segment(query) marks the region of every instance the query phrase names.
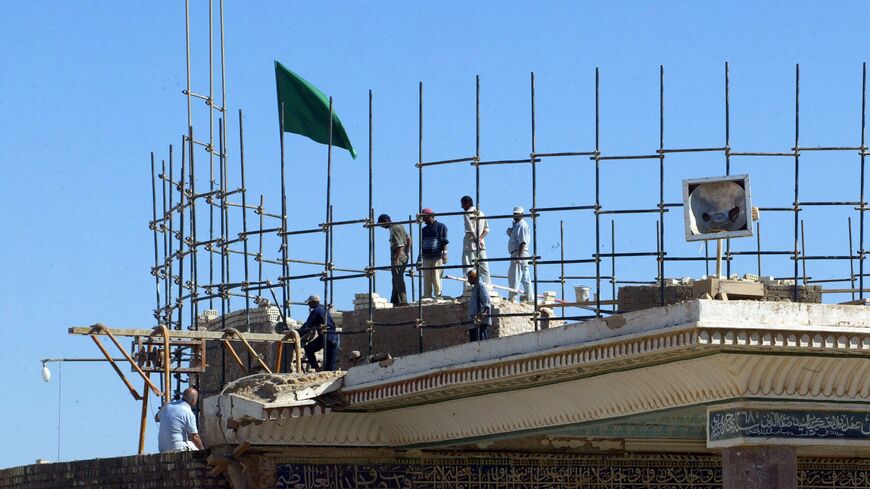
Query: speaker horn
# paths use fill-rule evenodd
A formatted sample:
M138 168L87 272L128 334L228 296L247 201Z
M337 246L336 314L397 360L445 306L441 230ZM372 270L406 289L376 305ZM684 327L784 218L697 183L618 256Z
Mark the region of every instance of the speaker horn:
M748 175L735 175L731 176L715 177L683 180L683 201L686 241L692 241L722 239L752 236L752 208Z

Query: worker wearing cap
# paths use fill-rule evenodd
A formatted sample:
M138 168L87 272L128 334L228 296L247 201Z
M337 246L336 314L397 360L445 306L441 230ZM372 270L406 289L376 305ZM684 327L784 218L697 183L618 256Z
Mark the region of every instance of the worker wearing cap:
M298 331L299 337L304 337L310 333L315 331L319 333L317 337L306 342L304 346L305 354L310 366L316 371L321 370L314 354L324 348L324 338L326 343L326 348L324 352L324 369L328 371L335 371L339 352L340 339L333 319L324 306L320 304L321 298L316 294L308 297L306 301L310 309L309 317ZM322 327L325 323L327 327L326 339L322 333Z
M481 261L474 265L477 260L487 260L485 238L489 232L488 222L483 212L475 208L472 197L466 195L461 198L460 205L465 212L464 219L464 225L465 235L463 241L462 263L464 272L466 276L470 270L475 269L479 275L480 281L490 285L490 274L487 261Z
M508 300L513 301L518 294L514 291L522 289L524 294L520 296L520 300L532 300L532 288L528 260L524 259L529 256L528 251L530 240L530 228L523 218L524 209L518 206L513 209L513 225L506 230L509 237L508 247L511 258L508 275L510 291Z
M421 212L422 218L425 225L421 231L421 255L423 269L423 290L420 298L441 298L441 281L442 269L425 269L429 267L437 267L447 263L447 246L449 242L447 238L447 227L436 220L433 210L425 207Z
M382 228L389 229L390 237L389 239L390 247L392 283L391 304L398 306L407 304L406 288L405 286L404 275L408 260L410 245L410 239L404 229L400 224L392 224L390 216L386 214L383 214L378 217L378 223Z

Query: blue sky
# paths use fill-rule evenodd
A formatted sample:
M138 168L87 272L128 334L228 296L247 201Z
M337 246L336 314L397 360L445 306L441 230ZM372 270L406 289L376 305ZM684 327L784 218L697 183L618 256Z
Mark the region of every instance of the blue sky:
M267 206L277 211L279 188L273 61L277 59L335 98L336 109L361 157L354 161L342 150L334 158L335 220L366 216L368 89L374 92L375 211L401 216L417 211L417 83L424 81L424 161L464 157L474 154L474 76L481 77L482 159L526 158L531 150L529 73L536 72L537 151L587 151L594 148L594 69L601 72L601 151L607 154L649 154L658 147L659 65L665 66L665 147L720 146L724 145L724 63L731 65L731 147L736 151L788 151L794 140L794 64L801 64L801 143L807 145L859 145L861 65L866 59L867 2L371 2L227 2L225 19L231 187L238 186L238 108L244 109L249 198L265 193ZM49 385L39 380L41 357L96 357L91 341L67 335L67 327L101 322L114 327L151 327L153 301L149 152L166 159L168 143L178 144L186 124L183 8L180 3L20 2L0 2L0 163L0 212L5 231L0 244L0 312L1 432L14 442L0 446L0 467L28 464L39 458L65 460L135 453L139 410L110 368L86 364L66 364ZM325 147L298 137L287 136L290 228L309 228L323 221ZM802 198L809 200L858 199L858 157L851 152L802 155ZM621 162L602 165L602 205L613 209L657 204L658 167L655 163ZM539 206L592 204L593 164L583 157L543 162L539 168ZM756 206L789 206L792 199L792 159L732 159L732 173L751 173ZM482 169L481 209L493 215L531 204L528 165ZM539 255L557 258L559 219L566 220L566 257L585 258L593 251L591 214L546 215L539 223ZM474 172L468 165L427 169L423 205L458 212L460 195L474 193ZM846 254L846 210L806 210L808 253ZM720 153L667 157L666 201L680 201L680 179L724 174L724 157ZM655 218L638 215L617 221L617 251L654 250ZM206 91L206 3L193 0L193 89ZM366 262L365 231L355 226L336 233L337 264L357 268ZM763 215L765 248L788 250L793 246L791 215ZM682 241L682 215L674 211L666 216L667 248L677 255L698 255L699 247ZM621 279L650 280L656 271L648 259L619 263ZM322 240L315 237L291 241L293 257L321 260ZM809 265L815 279L848 275L846 262ZM365 281L337 285L338 307L348 307L352 293L366 290ZM489 245L491 257L504 253L503 221L497 221ZM667 276L702 275L701 264L669 265ZM782 259L765 262L765 274L789 275L792 262ZM450 261L459 262L459 220L446 218L454 239ZM319 283L294 283L294 298L321 290ZM734 261L736 272L755 272L754 258ZM378 263L386 262L385 235L379 233ZM150 425L148 450L156 450L156 426ZM738 249L754 249L753 238L732 244ZM388 295L386 274L379 278L381 295ZM541 278L554 278L557 269L541 269ZM568 273L587 274L591 269L576 266Z

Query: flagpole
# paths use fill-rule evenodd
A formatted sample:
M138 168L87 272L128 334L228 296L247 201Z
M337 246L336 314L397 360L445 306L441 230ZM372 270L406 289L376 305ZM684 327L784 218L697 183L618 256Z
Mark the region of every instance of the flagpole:
M287 212L286 197L285 174L285 156L284 133L284 115L285 107L283 101L281 104L281 112L279 120L280 144L280 169L282 210L281 214L282 266L282 276L280 280L282 287L282 297L283 303L281 306L284 312L285 321L290 317L288 308L289 302L289 283L288 279L289 275L287 231ZM262 201L261 203L261 214L262 212Z
M324 319L326 323L332 299L328 294L330 281L330 270L332 267L330 260L330 242L332 237L331 200L331 171L332 167L333 125L333 99L330 95L329 102L329 122L327 162L326 197L325 257L324 262L325 266L324 275L324 295L323 302L325 306L326 312ZM324 324L323 361L323 369L329 362L329 353L327 324Z
M372 148L373 136L373 92L369 88L368 95L368 160L369 166L368 181L369 229L369 247L368 298L369 302L368 319L368 354L370 357L373 353L373 294L376 290L375 279L376 275L374 270L375 262L375 222L373 204L373 152ZM409 250L405 250L407 255Z

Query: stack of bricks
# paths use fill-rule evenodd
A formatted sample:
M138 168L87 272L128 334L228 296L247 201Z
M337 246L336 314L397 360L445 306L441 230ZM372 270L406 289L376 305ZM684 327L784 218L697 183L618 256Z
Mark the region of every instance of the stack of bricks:
M471 296L471 292L472 288L466 285L463 289L463 294L459 297L457 299L464 302L468 302ZM494 301L502 297L499 291L500 290L493 287L489 287L489 295Z
M556 304L556 291L545 291L542 295L541 299L540 304Z
M233 328L241 332L271 333L280 319L280 312L278 307L266 304L249 310L247 314L245 309L229 312L223 319L216 310L207 310L200 314L197 320L197 327L202 330L217 331L227 328Z
M370 302L374 309L392 308L394 306L387 299L380 296L376 293L371 293L371 301L368 293L356 293L353 302L355 311L364 311L369 309Z

